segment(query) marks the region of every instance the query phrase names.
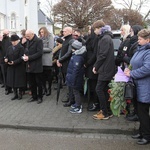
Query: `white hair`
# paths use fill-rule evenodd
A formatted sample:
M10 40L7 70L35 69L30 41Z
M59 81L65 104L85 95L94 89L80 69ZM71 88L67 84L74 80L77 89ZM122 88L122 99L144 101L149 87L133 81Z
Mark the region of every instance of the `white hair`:
M130 33L131 27L130 25L126 24L127 25L122 25L120 30L123 30L125 34L123 36L123 40L125 40Z

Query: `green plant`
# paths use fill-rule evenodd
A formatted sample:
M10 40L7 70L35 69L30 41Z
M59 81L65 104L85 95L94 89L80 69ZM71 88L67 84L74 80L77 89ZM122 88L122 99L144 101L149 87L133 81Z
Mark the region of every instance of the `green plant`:
M109 85L110 89L108 91L110 95L110 100L109 98L110 102L110 107L112 111L112 113L116 116L120 116L120 112L121 110L125 110L126 106L126 101L124 99L124 95L123 97L124 91L124 87L125 83L123 82L114 82L114 81L113 79Z

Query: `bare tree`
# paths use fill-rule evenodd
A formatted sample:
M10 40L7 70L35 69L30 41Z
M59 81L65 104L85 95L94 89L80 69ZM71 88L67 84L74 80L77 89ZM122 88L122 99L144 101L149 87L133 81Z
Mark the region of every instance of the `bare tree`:
M148 5L146 4L150 4L150 1L148 0L142 0L136 1L138 0L134 1L136 0L113 0L115 3L120 5L124 7L123 8L131 10L135 10L142 14L141 10L143 7L147 7L148 9L144 16L143 17L144 21L148 18L150 14L150 10Z
M53 14L55 17L55 21L61 23L63 28L64 25L68 25L74 27L83 28L92 23L96 20L99 19L104 19L105 15L103 14L106 14L110 12L110 11L113 7L111 1L111 0L73 0L61 0L60 2L56 4L53 8Z

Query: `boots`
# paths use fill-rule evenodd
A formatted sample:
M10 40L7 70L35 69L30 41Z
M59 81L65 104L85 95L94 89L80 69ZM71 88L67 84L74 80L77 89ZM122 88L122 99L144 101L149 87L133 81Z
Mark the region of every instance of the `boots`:
M51 95L51 89L48 89L46 93L46 97L47 96Z
M13 100L14 100L18 98L17 89L14 89L14 96L10 99Z
M23 92L19 91L18 98L18 100L21 100L22 98L22 93Z

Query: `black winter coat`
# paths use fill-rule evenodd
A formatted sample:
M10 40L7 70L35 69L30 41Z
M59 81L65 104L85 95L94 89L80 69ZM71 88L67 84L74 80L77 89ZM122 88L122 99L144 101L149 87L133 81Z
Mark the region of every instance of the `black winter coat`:
M93 66L96 61L97 50L98 40L97 35L93 33L94 34L90 33L93 35L89 35L85 44L86 46L87 51L86 56L86 60L85 67L86 65L85 72L85 76L90 79L97 79L98 76L92 72Z
M17 88L21 87L25 87L26 83L26 75L25 66L23 61L22 58L21 58L24 53L24 49L21 45L20 43L14 47L16 48L14 49L13 50L13 46L9 46L9 47L6 53L6 59L7 57L9 62L13 61L15 63L12 65L8 65L7 70L7 74L6 85L10 87Z
M43 71L42 59L43 49L43 44L42 40L35 35L34 35L33 39L31 41L27 41L27 47L28 51L26 53L29 57L29 59L27 63L26 62L26 66L27 72L32 73L42 73Z
M6 54L6 52L9 46L12 45L10 39L10 37L8 36L3 36L3 41L2 39L0 46L1 44L0 55L0 64L6 64L4 62L4 58Z
M62 71L65 75L67 73L67 69L70 58L71 58L72 53L71 49L72 51L71 45L73 41L72 39L72 35L67 35L69 36L66 36L64 41L62 45L61 52L60 50L60 55L59 62L62 63Z
M114 48L112 38L112 33L108 31L104 33L100 36L100 38L98 44L97 55L97 59L94 65L95 69L98 73L98 80L105 81L110 81L113 77L115 74L115 67L114 52Z
M129 50L131 46L130 39L132 37L128 36L124 41L122 41L119 47L118 53L116 57L115 64L118 66L123 65L123 70L124 68L124 60L123 59L126 55L129 56Z

